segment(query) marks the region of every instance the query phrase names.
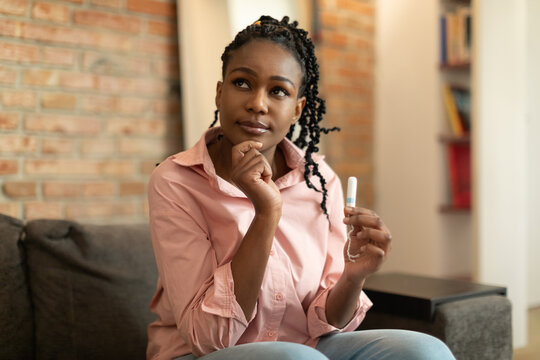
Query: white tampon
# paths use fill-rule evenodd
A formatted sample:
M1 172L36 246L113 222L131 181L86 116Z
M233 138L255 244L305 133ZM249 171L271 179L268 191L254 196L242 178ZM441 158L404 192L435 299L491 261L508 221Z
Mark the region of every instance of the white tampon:
M346 206L354 208L356 201L357 183L357 178L352 176L348 178L346 205ZM350 236L353 231L354 227L350 224L348 233L347 256L350 262L356 262L356 259L360 257L360 254L350 255L350 247L351 241Z
M346 206L351 207L355 207L356 197L357 185L357 181L356 177L352 176L348 178L347 195L346 202Z

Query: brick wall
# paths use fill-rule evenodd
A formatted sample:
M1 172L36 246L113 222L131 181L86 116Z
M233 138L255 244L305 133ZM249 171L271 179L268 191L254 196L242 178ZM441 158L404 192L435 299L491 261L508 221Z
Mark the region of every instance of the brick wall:
M328 161L339 175L345 187L347 177L355 175L358 179L358 205L372 209L374 203L373 178L373 129L374 107L374 44L375 0L318 0L319 26L316 48L321 68L321 96L327 100L327 113L325 122L327 127L338 126L343 130L338 133L334 132L324 138L325 153Z
M155 164L168 154L180 150L180 108L178 50L175 1L171 0L0 0L0 213L28 219L39 218L64 218L95 222L145 221L147 211L146 186L148 176Z

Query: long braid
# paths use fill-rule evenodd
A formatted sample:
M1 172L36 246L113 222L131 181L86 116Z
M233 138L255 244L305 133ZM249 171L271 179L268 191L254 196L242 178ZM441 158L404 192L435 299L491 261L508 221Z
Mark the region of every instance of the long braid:
M286 136L298 147L305 150L305 165L304 178L308 187L322 194L321 209L329 220L326 206L327 196L326 181L319 170L319 164L313 160L312 154L318 152L321 133L327 134L332 131L341 130L337 127L325 128L319 125L326 111L325 101L318 96L319 68L314 50L314 46L306 31L298 27L298 21L289 22L287 15L280 21L268 16L262 16L256 22L237 34L235 38L225 49L221 57L222 61L222 75L225 76L225 71L232 52L254 39L266 39L278 44L288 50L296 59L300 65L303 76L302 83L299 89L299 96L305 96L306 104L299 119L289 130ZM319 189L311 182L310 177L311 173L320 179L321 188ZM299 126L299 135L293 140L296 126ZM217 109L214 121L210 127L217 123Z

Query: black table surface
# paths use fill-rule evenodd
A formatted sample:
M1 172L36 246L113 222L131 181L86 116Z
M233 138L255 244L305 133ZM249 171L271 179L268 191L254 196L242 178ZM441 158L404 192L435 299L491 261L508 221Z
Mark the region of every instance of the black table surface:
M374 303L372 311L383 312L427 320L432 320L436 307L441 304L479 296L494 295L506 295L506 288L501 286L494 286L465 281L436 278L402 273L384 273L374 275L368 278L364 286L364 291Z

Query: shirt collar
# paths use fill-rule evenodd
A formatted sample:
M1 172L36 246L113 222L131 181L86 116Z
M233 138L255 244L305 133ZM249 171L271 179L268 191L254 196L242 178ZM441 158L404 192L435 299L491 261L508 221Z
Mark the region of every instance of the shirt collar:
M221 127L214 127L207 130L193 147L177 154L171 156L173 162L184 167L190 167L200 173L205 173L211 183L216 186L221 190L233 196L246 197L242 192L231 184L217 176L214 165L208 152L207 144L215 140L221 132ZM304 156L304 152L291 142L289 139L285 138L279 145L285 157L286 163L291 170L276 181L276 185L281 189L291 186L299 182L303 181L304 167L305 161ZM312 154L313 160L317 162L323 159L322 155Z

